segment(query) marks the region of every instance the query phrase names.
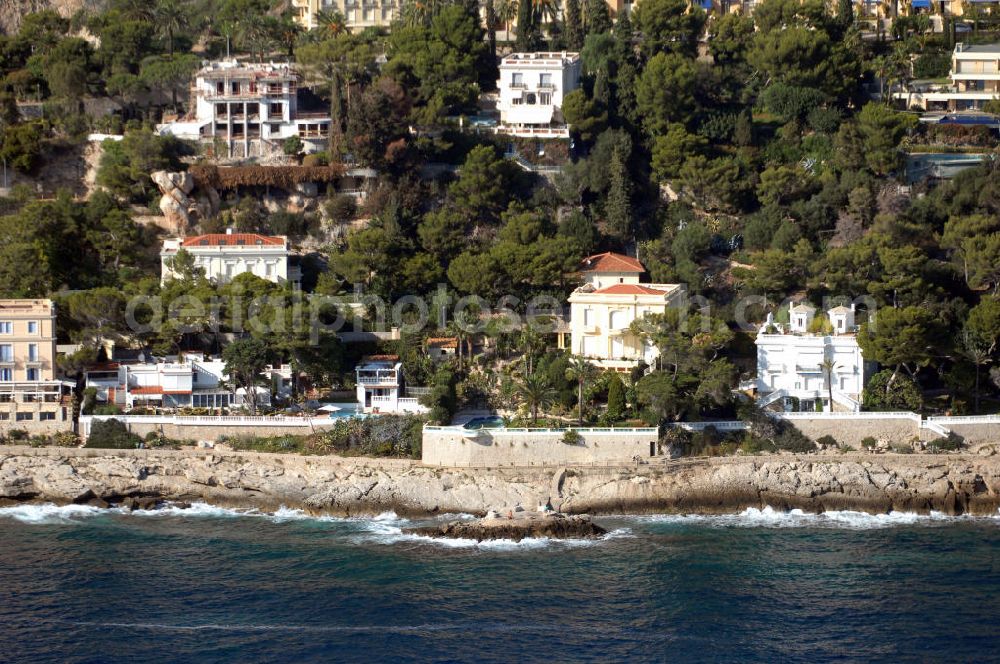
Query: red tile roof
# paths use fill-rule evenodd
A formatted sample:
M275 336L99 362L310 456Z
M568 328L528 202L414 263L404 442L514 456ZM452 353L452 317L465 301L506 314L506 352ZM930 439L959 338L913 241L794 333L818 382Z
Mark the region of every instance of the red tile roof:
M377 354L363 357L363 360L372 361L398 361L400 356L393 354Z
M587 257L580 264L579 271L584 272L628 272L641 273L645 272L645 268L636 258L612 252L606 252Z
M147 394L151 395L156 394L163 394L163 389L159 386L137 386L129 388L129 392L133 394L143 395Z
M231 234L207 234L185 238L180 245L185 247L200 246L253 246L257 245L284 246L285 242L283 238L275 236L267 236L251 233L235 233Z
M593 294L622 295L658 295L663 296L667 294L666 291L636 284L615 284L610 286L593 291Z
M444 348L457 348L458 344L458 339L455 337L447 337L433 338L427 338L427 344L429 347Z

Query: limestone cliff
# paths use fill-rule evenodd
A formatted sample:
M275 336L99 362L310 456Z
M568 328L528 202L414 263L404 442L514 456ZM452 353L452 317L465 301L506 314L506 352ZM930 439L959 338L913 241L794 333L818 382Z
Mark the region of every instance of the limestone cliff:
M780 456L677 461L631 468L497 469L487 470L430 468L406 461L199 451L125 451L0 448L0 501L118 502L127 497L151 496L165 499L270 508L286 505L332 514L367 514L393 509L400 513L479 512L520 504L530 508L549 499L555 508L569 513L732 512L751 507L800 508L809 511L852 509L872 512L901 511L995 514L1000 506L1000 457L968 455L896 455Z
M3 0L0 4L0 34L13 34L18 31L24 15L48 9L55 9L62 16L68 18L81 9L94 10L99 9L105 4L104 0Z

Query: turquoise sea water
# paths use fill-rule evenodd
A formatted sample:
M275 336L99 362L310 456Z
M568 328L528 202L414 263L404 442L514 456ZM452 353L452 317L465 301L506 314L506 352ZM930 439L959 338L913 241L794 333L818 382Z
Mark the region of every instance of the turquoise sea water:
M193 509L127 514L84 507L21 506L0 509L0 662L313 662L731 661L736 662L928 661L979 662L1000 660L1000 518L956 518L840 513L816 516L751 510L731 517L599 517L612 533L597 542L439 542L403 535L400 528L425 522L400 520L390 513L374 519L316 519L285 509L273 515L229 511L198 504Z

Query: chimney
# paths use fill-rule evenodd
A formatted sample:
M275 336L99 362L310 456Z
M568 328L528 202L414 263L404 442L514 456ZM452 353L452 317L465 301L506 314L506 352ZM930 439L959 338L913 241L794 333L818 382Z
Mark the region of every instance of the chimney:
M232 235L233 233L233 228L231 227L227 227L226 230L226 235Z

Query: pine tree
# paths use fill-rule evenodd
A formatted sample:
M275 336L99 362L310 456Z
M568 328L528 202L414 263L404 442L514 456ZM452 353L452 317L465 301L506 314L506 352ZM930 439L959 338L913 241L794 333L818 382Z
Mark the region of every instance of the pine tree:
M566 0L565 11L565 32L567 45L570 50L578 51L583 48L584 34L581 19L581 12L579 0Z
M535 38L534 37L534 12L531 0L519 0L517 19L517 34L515 44L515 52L529 52L533 51Z
M615 145L612 151L609 167L609 188L607 198L605 202L605 214L610 231L620 239L624 240L629 237L632 229L632 201L631 182L626 165L627 156L621 145Z
M586 34L598 34L610 32L612 28L612 22L608 6L604 0L586 0L585 11L585 20Z

